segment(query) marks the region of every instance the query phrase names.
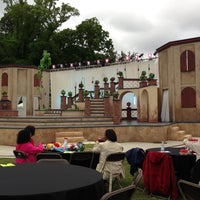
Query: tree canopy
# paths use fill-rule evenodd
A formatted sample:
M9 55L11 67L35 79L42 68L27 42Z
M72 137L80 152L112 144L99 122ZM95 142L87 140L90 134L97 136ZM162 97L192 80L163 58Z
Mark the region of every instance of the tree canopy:
M48 51L51 55L51 61L56 64L65 63L85 62L89 60L105 59L107 57L114 59L115 53L112 41L109 37L109 33L102 28L97 18L87 19L77 26L75 30L69 29L68 28L61 30L63 24L72 17L81 15L76 8L72 7L68 4L62 3L59 7L57 4L57 0L34 0L34 4L28 4L26 0L3 0L6 5L4 16L0 20L0 64L24 64L39 65L41 56L44 50Z

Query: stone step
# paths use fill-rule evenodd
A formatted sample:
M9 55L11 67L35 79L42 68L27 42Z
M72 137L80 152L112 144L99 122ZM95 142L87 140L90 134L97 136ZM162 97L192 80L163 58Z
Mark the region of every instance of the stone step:
M187 135L188 137L188 135L185 130L181 130L180 127L176 126L172 127L170 127L168 134L169 139L172 140L182 141Z
M90 106L90 111L103 111L104 113L104 108L98 107L95 108L91 107Z
M14 117L9 118L5 117L6 118L0 118L0 123L13 122L48 122L55 122L55 121L59 122L63 122L78 121L78 122L83 121L87 121L85 122L92 121L97 121L108 120L111 118L107 117L97 117L99 118L87 116L88 117L62 117L50 116L46 117L42 116L40 117L18 117L12 118Z
M0 127L16 126L23 127L28 125L39 126L49 127L64 126L85 126L94 125L92 126L101 125L109 125L113 124L113 120L112 117L105 117L103 112L102 114L95 113L95 115L90 117L70 117L72 118L66 117L49 117L31 117L23 118L19 117L13 118L0 118Z

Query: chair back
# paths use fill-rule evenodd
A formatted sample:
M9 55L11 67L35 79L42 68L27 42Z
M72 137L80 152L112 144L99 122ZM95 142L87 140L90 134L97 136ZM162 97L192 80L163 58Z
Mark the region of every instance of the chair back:
M18 158L26 160L27 158L27 156L25 152L18 150L13 150L13 152L16 158Z
M178 187L181 195L183 199L184 200L199 200L200 198L200 185L195 183L190 182L185 180L180 179L178 182Z
M123 161L125 157L125 153L123 152L116 152L118 153L113 153L108 155L106 159L106 162L112 162Z
M74 152L73 154L72 152L69 162L70 164L82 166L90 168L92 167L93 157L94 153L93 155L93 152Z
M126 153L125 155L127 160L130 165L130 174L134 176L135 172L139 171L138 170L138 169L142 169L142 166L146 155L145 151L142 148L136 147L135 148L129 149Z
M175 175L174 164L172 158L168 153L156 152L148 152L143 163L143 171L144 185L149 194L158 194L162 196L167 196L171 198L172 199L177 199L178 195L177 190L177 184Z
M52 153L54 152L50 153L39 153L36 155L36 159L37 161L41 159L62 159L62 158L61 154L57 153Z
M99 164L100 153L98 152L93 152L93 158L91 167L92 169L96 169L98 162Z
M36 162L39 163L52 163L65 164L69 164L69 162L67 160L63 159L55 159L51 158L53 159L40 159Z
M131 200L133 195L135 191L135 185L129 185L129 186L115 190L116 191L109 192L103 195L100 200Z

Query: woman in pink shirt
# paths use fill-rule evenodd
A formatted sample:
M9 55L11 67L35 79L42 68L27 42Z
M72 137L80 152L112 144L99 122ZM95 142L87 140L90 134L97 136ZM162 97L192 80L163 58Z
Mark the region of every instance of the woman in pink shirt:
M24 130L20 130L17 136L17 143L16 150L18 150L22 151L27 155L27 159L26 160L18 158L16 158L16 164L23 163L32 163L36 162L36 158L35 155L43 151L43 145L41 143L37 146L35 146L32 142L31 136L32 136L29 131L26 130L28 129L22 129Z

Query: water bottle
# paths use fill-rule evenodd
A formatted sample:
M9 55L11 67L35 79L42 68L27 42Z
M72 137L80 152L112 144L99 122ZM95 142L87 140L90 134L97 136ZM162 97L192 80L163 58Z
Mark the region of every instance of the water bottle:
M163 152L165 151L164 142L165 141L162 141L161 146L161 147L160 151Z
M68 138L65 137L64 139L63 146L63 151L67 150L68 144L68 140L67 142Z

